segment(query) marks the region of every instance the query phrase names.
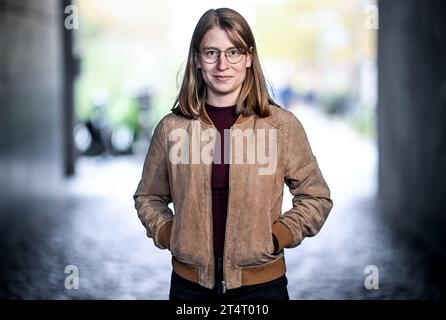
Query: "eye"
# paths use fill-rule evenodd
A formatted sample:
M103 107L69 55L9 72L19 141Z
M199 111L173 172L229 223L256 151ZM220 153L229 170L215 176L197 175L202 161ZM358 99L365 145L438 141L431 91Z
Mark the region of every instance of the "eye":
M218 51L213 49L207 49L209 50L205 50L204 53L206 57L213 58L218 56Z
M229 56L236 57L240 55L241 55L241 50L237 48L232 48L233 49L229 49L227 52Z

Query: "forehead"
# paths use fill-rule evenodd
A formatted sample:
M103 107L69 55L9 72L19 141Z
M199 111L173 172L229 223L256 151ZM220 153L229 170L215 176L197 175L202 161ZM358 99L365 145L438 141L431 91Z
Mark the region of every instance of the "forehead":
M234 44L230 39L226 31L223 29L217 26L215 26L207 31L204 36L201 42L201 47L212 47L220 49L226 49L232 47L234 47Z

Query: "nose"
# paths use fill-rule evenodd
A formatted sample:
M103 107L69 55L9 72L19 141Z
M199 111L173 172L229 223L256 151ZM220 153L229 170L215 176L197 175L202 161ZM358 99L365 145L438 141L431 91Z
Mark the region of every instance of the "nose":
M228 62L226 57L224 53L222 52L219 57L217 61L217 66L218 70L227 70L225 69L229 68L229 62Z

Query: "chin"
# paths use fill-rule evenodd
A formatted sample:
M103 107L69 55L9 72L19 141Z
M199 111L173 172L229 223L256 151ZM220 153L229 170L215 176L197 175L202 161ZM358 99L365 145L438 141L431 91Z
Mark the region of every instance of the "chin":
M236 84L232 83L229 83L225 84L214 84L215 91L216 90L226 91L230 92L234 90L238 87Z

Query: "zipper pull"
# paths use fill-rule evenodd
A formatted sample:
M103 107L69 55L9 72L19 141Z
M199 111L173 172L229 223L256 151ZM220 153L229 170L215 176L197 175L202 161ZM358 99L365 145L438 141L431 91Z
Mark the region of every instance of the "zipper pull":
M226 293L227 287L226 286L226 282L225 281L221 281L222 285L222 293Z

